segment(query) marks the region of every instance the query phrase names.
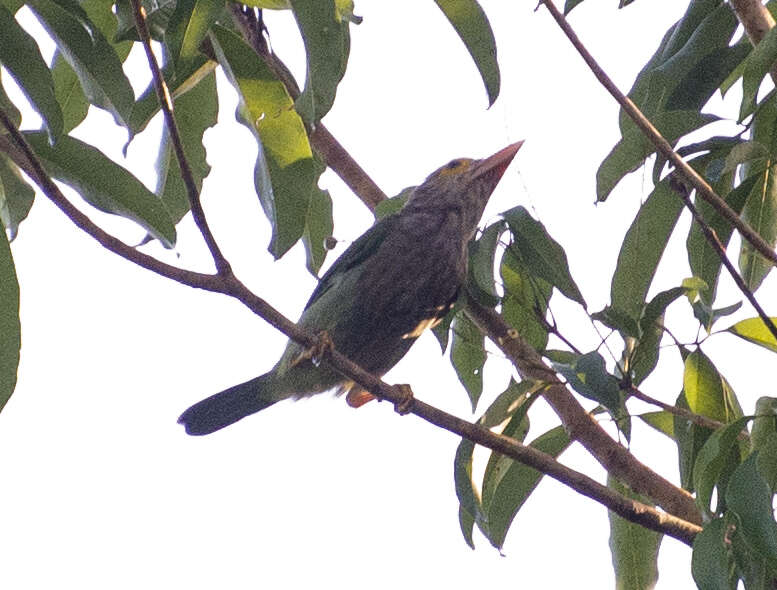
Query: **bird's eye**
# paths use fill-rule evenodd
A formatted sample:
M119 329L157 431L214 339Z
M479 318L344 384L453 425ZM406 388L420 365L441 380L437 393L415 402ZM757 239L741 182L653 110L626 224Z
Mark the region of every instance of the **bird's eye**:
M458 159L455 159L451 161L446 165L446 169L450 170L454 170L458 168L462 165L462 161Z

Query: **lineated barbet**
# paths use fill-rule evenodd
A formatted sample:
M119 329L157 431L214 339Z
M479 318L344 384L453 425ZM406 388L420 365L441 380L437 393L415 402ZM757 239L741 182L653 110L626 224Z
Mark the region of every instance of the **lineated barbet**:
M439 322L452 306L466 277L468 242L473 236L488 199L522 143L517 142L482 160L455 159L434 172L411 193L405 206L398 212L380 220L348 247L323 276L309 299L298 324L311 333L325 333L335 349L371 373L381 377L402 358L423 331ZM304 397L336 388L347 395L347 402L356 407L372 399L371 395L324 363L319 362L299 344L290 341L277 364L267 373L198 402L183 413L178 420L190 435L201 435L211 433L284 399Z

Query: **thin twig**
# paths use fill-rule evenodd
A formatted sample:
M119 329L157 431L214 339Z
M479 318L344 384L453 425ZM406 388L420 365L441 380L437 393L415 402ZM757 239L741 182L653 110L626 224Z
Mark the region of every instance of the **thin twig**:
M7 128L14 144L0 136L0 149L6 152L41 188L46 196L77 226L95 239L108 250L146 269L185 285L231 296L295 341L310 348L318 343L317 337L300 328L282 315L264 300L253 293L232 274L207 275L173 267L138 251L105 232L69 202L48 175L29 144L4 111L0 110L0 121ZM548 455L512 439L492 432L486 428L463 420L416 399L411 399L408 406L410 412L435 425L533 467L602 504L622 517L651 529L667 534L690 545L701 528L695 524L623 496L583 474L567 468ZM406 394L399 388L387 384L349 360L336 350L331 350L323 360L345 376L371 392L395 404L407 403Z
M705 200L723 217L766 259L777 265L777 252L756 232L738 216L736 212L719 196L703 178L675 152L671 145L628 97L622 93L600 66L582 43L561 12L557 9L552 0L540 0L550 13L595 76L662 155L673 164L676 170L697 192Z
M699 226L705 238L714 250L741 292L743 293L773 336L777 341L777 327L759 303L751 290L728 258L725 248L714 231L698 211L691 199L685 186L671 181L670 186L680 197L693 216L694 220Z
M181 137L173 112L173 103L168 89L151 47L151 41L146 21L145 11L139 0L130 0L137 31L145 51L151 72L155 89L170 137L171 143L180 168L182 179L185 185L193 218L204 239L213 259L218 273L228 275L232 272L229 263L223 255L210 229L202 208L200 197L192 171L185 154Z

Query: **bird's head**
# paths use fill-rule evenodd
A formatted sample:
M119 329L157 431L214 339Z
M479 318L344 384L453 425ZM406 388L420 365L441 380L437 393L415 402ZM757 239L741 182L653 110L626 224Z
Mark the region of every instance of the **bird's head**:
M489 198L513 158L524 142L520 141L508 146L486 158L478 160L463 158L454 159L428 176L426 180L413 191L404 209L408 213L423 213L434 215L453 213L459 218L463 229L470 234L475 230Z

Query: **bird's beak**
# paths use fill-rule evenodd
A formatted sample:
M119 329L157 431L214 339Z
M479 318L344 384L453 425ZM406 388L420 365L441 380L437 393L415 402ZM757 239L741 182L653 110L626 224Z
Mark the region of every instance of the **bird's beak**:
M499 181L516 154L523 144L523 141L519 141L506 147L492 155L476 162L473 170L472 170L474 177L487 176L493 183L494 188Z

